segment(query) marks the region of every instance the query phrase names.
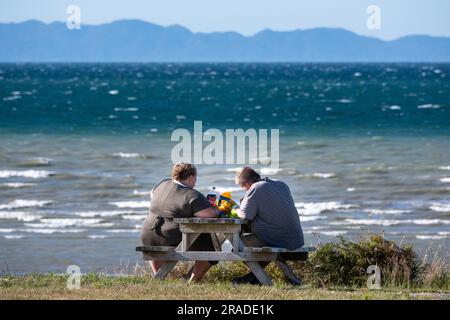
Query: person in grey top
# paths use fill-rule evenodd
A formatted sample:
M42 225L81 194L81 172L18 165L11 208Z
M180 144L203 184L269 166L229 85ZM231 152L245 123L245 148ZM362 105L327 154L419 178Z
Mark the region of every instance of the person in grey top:
M239 216L250 221L249 233L241 235L241 238L245 245L257 247L267 246L285 248L291 250L296 249L304 245L304 238L298 212L297 210L289 188L285 182L268 179L269 178L262 179L256 171L249 167L245 167L236 174L235 182L241 186L246 192L237 211ZM251 273L243 277L235 279L234 283L256 283L258 279Z
M192 164L186 163L175 164L172 171L172 179L165 179L152 189L152 195L151 204L148 216L145 220L141 230L141 240L143 245L152 246L172 246L176 247L182 240L182 236L178 224L173 221L174 218L187 218L191 217L206 218L215 218L219 216L219 211L211 206L210 202L198 191L194 189L197 179L197 170ZM190 246L189 250L194 251L215 251L215 250L210 234L203 234ZM212 265L216 264L216 261L197 261L194 265L190 281L200 281L202 277ZM150 261L153 272L156 273L166 261Z

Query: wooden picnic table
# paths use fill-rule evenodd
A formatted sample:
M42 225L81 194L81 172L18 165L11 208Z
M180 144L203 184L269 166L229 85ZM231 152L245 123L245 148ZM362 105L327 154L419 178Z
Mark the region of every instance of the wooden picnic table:
M167 261L154 276L158 279L164 279L179 261L241 261L245 263L263 285L271 285L272 281L262 267L258 262L267 261L274 261L286 277L293 283L300 284L301 280L297 277L289 266L282 257L285 254L294 255L294 258L288 260L306 260L308 253L316 249L309 247L304 247L294 250L290 250L282 248L264 247L246 247L240 238L240 234L242 229L242 225L246 224L248 220L225 218L180 218L173 221L179 224L180 231L182 232L182 242L176 247L154 246L145 246L137 247L136 250L143 253L144 260ZM210 233L216 250L217 251L190 251L189 248L202 233ZM232 248L232 252L228 252L222 251L222 245L225 240L230 241Z

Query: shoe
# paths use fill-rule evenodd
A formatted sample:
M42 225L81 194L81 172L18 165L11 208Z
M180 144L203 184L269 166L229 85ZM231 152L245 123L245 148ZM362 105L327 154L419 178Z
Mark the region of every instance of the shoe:
M260 282L252 272L240 277L237 277L233 278L232 283L235 284L247 284L258 285L262 284Z

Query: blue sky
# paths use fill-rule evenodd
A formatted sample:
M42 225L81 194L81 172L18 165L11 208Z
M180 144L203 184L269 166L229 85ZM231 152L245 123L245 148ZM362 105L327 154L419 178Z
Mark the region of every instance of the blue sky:
M307 29L317 27L341 27L365 35L386 39L393 39L410 34L424 34L442 36L450 36L450 0L219 0L128 0L124 1L102 0L0 0L0 22L18 22L30 19L35 19L47 22L67 20L66 8L69 4L77 4L81 9L82 24L98 24L121 19L139 19L163 25L180 24L195 32L236 31L245 35L251 35L265 28L280 30ZM366 26L367 15L366 10L369 5L378 5L381 10L381 30L369 30Z

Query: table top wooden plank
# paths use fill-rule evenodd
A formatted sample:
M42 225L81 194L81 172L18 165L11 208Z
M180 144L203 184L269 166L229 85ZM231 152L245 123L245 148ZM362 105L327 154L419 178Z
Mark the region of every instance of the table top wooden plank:
M172 220L176 223L183 224L235 224L239 225L246 224L247 220L242 219L230 218L176 218Z
M201 224L186 223L184 224L179 224L179 230L183 233L209 233L213 232L218 233L234 233L239 234L241 230L242 225L238 224L227 224L223 223L217 224L205 224L201 223Z

